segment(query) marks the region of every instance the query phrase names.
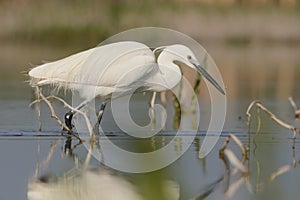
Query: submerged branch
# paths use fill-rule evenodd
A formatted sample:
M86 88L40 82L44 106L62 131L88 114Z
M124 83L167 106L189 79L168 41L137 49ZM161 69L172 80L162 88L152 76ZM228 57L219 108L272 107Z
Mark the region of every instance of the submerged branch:
M241 148L242 152L244 158L247 158L247 153L246 149L240 140L233 134L229 134L226 139L223 145L219 151L220 154L224 154L224 152L227 147L227 146L231 139L231 137L240 148Z
M244 175L248 175L248 171L241 161L239 160L231 150L225 149L224 152L224 154L233 166L243 173Z
M225 193L226 197L228 198L232 198L233 196L236 192L239 187L244 183L245 183L246 180L245 177L240 177L240 178L231 184L228 189Z
M279 168L276 172L272 173L270 177L270 181L272 181L279 176L289 171L294 168L296 168L299 164L300 166L300 160L296 161L298 162L293 162L293 164L289 165L285 165Z

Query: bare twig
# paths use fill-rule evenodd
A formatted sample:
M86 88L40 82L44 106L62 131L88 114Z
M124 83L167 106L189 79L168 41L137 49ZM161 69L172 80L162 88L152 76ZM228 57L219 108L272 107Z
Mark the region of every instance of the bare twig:
M248 118L248 123L250 123L250 120L251 116L250 111L255 104L260 102L257 100L255 100L251 102L247 109L246 114Z
M239 187L245 182L248 190L252 192L251 184L250 184L248 179L249 175L249 171L246 168L243 163L244 163L246 157L244 155L242 161L239 160L231 150L226 149L227 145L232 137L236 143L237 142L239 146L243 146L239 139L235 136L232 134L227 137L225 142L223 146L220 150L220 159L224 162L227 176L228 177L223 179L227 182L225 184L226 188L225 191L225 195L228 197L232 197L236 192ZM242 171L242 176L237 180L231 184L230 183L230 178L238 171ZM234 166L234 170L231 174L230 171L231 171L228 163L229 163Z
M40 143L38 140L37 147L37 158L35 171L35 175L33 176L38 177L39 173L39 161L40 147Z
M219 151L221 155L222 153L223 155L225 148L226 150L227 146L231 139L232 138L240 148L241 148L242 152L244 158L247 158L247 153L246 149L240 140L233 134L229 134L226 139L223 145Z
M270 118L283 127L288 129L292 131L293 131L294 135L294 139L296 137L297 129L297 128L284 122L278 118L269 110L260 103L256 103L256 104L260 109L264 111L270 115Z
M47 103L47 104L49 108L51 113L51 117L54 118L63 129L64 130L66 130L71 133L73 131L70 129L62 122L61 121L57 116L53 107L51 103L42 93L39 89L37 86L37 88L38 92L40 96L45 103Z
M67 130L69 134L75 137L81 142L83 141L80 138L80 137L73 133L73 131L66 126L57 116L53 107L51 103L48 99L48 97L46 98L42 93L38 87L36 87L36 89L39 95L43 101L47 104L49 108L51 113L51 117L55 119L60 126L61 126L63 130ZM40 99L38 99L36 100L29 105L31 106L35 103L39 103L40 101Z
M295 112L298 110L298 109L295 102L294 101L292 97L289 97L288 99Z
M277 172L272 173L270 177L270 181L272 181L277 177L282 174L285 173L293 168L293 166L289 165L285 165L281 167L276 171Z
M57 140L55 143L51 144L51 147L47 157L42 161L41 165L42 167L47 165L51 159L54 153L54 151L57 145Z
M290 102L292 107L293 107L295 115L295 118L300 118L300 110L296 105L296 104L293 99L294 98L290 97L288 99Z
M293 163L289 165L285 165L279 168L276 172L272 173L270 177L270 181L272 181L280 175L281 175L289 171L294 168L296 168L299 164L300 166L300 160L296 161L298 162L293 162Z
M243 177L241 177L230 185L228 189L225 193L226 197L228 198L232 198L233 196L236 192L239 187L246 181L245 177L241 176Z
M96 140L90 142L90 146L88 150L88 152L86 156L86 158L83 165L83 170L86 170L88 168L89 164L92 154Z
M267 113L270 117L273 120L278 124L283 127L292 131L293 131L294 135L294 139L296 137L296 133L300 131L295 127L291 125L286 123L281 120L274 114L268 109L264 106L259 101L255 100L249 106L246 112L246 114L248 117L248 123L250 123L251 114L250 113L251 108L255 105L260 109Z
M248 175L248 171L243 164L235 155L231 150L225 149L224 152L224 154L228 159L233 166L239 170L245 175Z
M53 96L49 96L49 98L53 98L57 100L62 102L64 105L66 107L77 113L81 114L85 119L88 130L89 130L91 141L95 141L95 135L91 124L90 121L87 116L84 112L69 105L67 102L60 98L52 95Z

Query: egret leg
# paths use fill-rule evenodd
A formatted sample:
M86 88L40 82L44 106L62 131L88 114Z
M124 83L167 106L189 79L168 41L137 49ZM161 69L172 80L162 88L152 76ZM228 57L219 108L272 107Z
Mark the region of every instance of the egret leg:
M155 114L154 105L157 93L158 92L153 92L153 93L150 103L151 114L152 122L152 129L154 130L156 126L156 121Z
M100 110L97 117L98 117L98 124L100 125L101 120L104 112L105 106L106 108L106 103L102 103L100 109Z
M72 140L71 136L68 136L66 141L65 144L64 149L64 153L67 155L72 155L72 147L71 149L72 144Z
M99 128L100 122L101 122L105 107L106 107L106 103L102 103L99 111L97 117L97 121L93 128L95 133L98 134L99 134Z
M150 102L150 106L153 110L154 106L154 105L156 97L157 92L153 92L153 94Z
M67 112L64 117L65 119L65 123L68 128L71 129L73 128L72 121L73 116L75 113L76 112L72 110L68 112ZM81 104L74 109L79 110L89 103L89 101L85 101L81 103Z

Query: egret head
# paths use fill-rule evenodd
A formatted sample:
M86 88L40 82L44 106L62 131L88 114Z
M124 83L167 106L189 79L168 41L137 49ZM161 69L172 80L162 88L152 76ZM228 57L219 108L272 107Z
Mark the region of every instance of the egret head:
M187 47L183 45L176 44L176 45L167 46L159 47L154 50L154 53L159 52L161 52L158 58L158 63L161 63L166 64L171 61L171 62L176 64L178 63L182 63L188 66L197 71L205 78L219 91L223 94L225 94L224 90L222 88L215 80L199 63L196 57L192 51L192 50Z

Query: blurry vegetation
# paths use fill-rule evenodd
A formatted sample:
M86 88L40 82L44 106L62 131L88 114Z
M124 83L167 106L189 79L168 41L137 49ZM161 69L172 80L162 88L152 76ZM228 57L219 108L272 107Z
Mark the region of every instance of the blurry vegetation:
M230 36L226 38L225 39L225 43L231 45L241 46L248 45L251 43L251 38L249 36L243 35L245 36L239 35L236 36L232 35L234 36Z
M40 63L44 60L51 61L96 46L105 39L115 34L132 28L150 26L156 26L168 28L180 31L194 38L206 47L217 46L246 47L258 44L266 46L276 44L294 46L298 47L300 43L300 28L299 23L300 11L299 0L256 0L252 1L240 0L149 0L142 1L134 0L91 0L87 1L79 0L0 0L0 79L6 79L10 77L25 78L19 71L26 71L29 67Z
M253 12L263 15L269 14L274 16L278 12L288 15L299 15L299 1L295 0L277 0L253 1L249 2L244 0L230 0L208 1L203 0L169 1L165 0L155 1L126 1L122 0L106 1L58 0L48 1L42 0L38 1L30 0L2 0L0 3L0 23L1 27L0 36L0 42L29 43L45 44L62 47L66 46L70 46L90 47L94 46L106 38L121 31L131 28L143 26L160 26L189 31L185 26L192 26L197 22L197 18L202 18L201 15L218 15L222 18L233 14L237 15L232 17L240 17L239 15L246 15ZM241 45L250 43L252 39L250 34L246 35L233 33L233 35L224 34L223 40L226 44ZM188 24L181 26L180 21L176 22L176 18L183 20ZM293 38L291 41L300 40ZM220 24L220 28L225 25Z

